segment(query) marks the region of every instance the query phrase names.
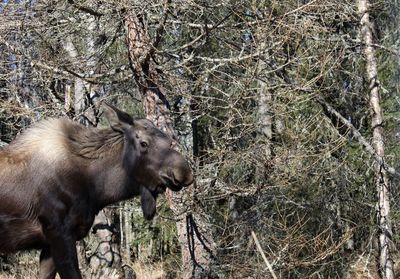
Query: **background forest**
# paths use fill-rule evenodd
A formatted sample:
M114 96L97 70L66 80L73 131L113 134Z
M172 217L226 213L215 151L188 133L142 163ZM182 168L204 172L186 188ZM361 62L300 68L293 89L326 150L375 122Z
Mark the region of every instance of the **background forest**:
M179 141L183 151L191 159L196 175L196 184L178 195L169 194L158 203L158 216L151 222L144 221L137 199L106 208L96 219L96 224L108 224L109 230L93 230L89 237L77 244L86 278L135 278L182 278L395 278L390 269L400 277L400 205L399 201L400 137L400 21L398 1L367 1L368 22L362 22L362 1L226 0L222 1L200 0L105 0L101 1L47 0L3 0L0 4L0 143L5 145L32 123L48 117L69 117L86 125L97 126L106 125L102 117L101 101L105 100L135 115L149 118ZM0 256L0 278L37 278L37 253ZM383 122L375 123L370 94L374 88L379 91ZM364 49L374 49L378 74L373 83L368 74L369 60ZM385 154L378 152L375 145L377 131L383 133ZM372 43L365 43L363 27L372 35ZM383 199L390 202L390 210L379 203ZM383 263L382 254L390 255L389 263ZM382 247L381 235L389 241ZM382 217L382 209L390 214Z

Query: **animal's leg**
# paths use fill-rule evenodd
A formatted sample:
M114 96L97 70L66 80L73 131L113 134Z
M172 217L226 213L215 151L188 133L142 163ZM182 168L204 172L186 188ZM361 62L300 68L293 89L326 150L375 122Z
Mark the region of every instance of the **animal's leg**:
M55 265L51 255L49 247L45 247L41 252L40 257L40 263L39 278L42 279L54 279L57 273Z
M79 267L76 249L75 242L70 236L60 234L62 235L56 237L52 237L49 242L51 247L51 254L55 264L57 271L62 279L82 279L79 269Z
M48 243L50 247L50 253L57 271L61 278L62 279L82 279L79 269L75 240L71 234L71 230L70 227L66 221L62 222L58 222L53 218L49 223L48 219L42 218L42 225L44 234Z

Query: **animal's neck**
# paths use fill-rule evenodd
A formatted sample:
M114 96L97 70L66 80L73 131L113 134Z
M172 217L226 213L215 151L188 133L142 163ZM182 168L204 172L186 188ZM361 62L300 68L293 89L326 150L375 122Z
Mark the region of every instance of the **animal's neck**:
M124 148L124 136L120 133L111 129L82 128L82 126L76 126L74 133L70 133L69 143L73 153L87 164L89 169L90 180L94 182L94 190L92 194L97 208L99 210L108 205L119 201L127 199L139 194L139 186L135 185L134 181L130 178L133 174L127 173L123 166Z
M131 198L140 194L140 186L131 178L132 174L127 173L122 164L122 151L116 154L112 154L112 156L94 161L91 165L91 173L95 182L95 197L97 206L99 210L110 204Z

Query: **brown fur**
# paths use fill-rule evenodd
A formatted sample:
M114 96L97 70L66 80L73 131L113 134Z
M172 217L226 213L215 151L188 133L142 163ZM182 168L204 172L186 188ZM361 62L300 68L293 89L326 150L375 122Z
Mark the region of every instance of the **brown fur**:
M112 127L105 129L87 128L67 119L52 119L43 121L28 129L12 143L4 149L0 149L0 252L9 253L19 250L36 248L42 250L41 257L40 279L53 278L58 271L62 279L81 278L76 255L75 241L86 236L98 211L108 204L140 195L144 216L150 220L155 214L156 196L168 187L175 191L192 183L193 178L191 170L187 162L179 153L172 149L172 141L147 120L133 118L127 114L107 104L106 113Z

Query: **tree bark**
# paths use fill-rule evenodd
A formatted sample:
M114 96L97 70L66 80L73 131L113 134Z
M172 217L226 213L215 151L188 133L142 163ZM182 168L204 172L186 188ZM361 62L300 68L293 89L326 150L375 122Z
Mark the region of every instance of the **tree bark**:
M127 200L124 204L123 209L122 218L121 218L123 222L121 225L122 230L121 231L121 236L123 231L124 233L124 240L123 242L121 238L121 244L125 244L124 253L124 263L129 265L131 262L131 244L132 238L131 213L130 204Z
M149 37L143 18L132 12L126 17L127 41L130 61L135 80L143 97L143 104L147 118L154 122L156 126L176 140L177 140L177 134L173 126L170 114L170 107L165 95L165 91L161 86L157 78L158 74L155 69L154 64L150 59L161 35L163 21L161 22L153 41ZM190 185L185 191L174 193L168 190L166 194L169 205L175 215L178 237L181 246L182 256L182 274L179 278L210 278L213 249L214 246L211 235L211 231L208 222L204 219L198 206L195 210L195 205L193 201L194 185ZM166 5L163 10L166 16ZM168 5L168 0L164 3ZM191 213L189 209L193 209Z
M93 234L94 232L98 243L89 259L89 264L90 268L86 278L100 279L98 278L111 279L120 278L121 276L120 272L121 260L119 242L117 238L118 234L114 225L115 221L113 217L113 213L114 209L107 209L107 208L100 211L96 217L93 227Z
M118 232L113 224L114 209L106 209L101 210L96 216L93 224L94 232L92 236L96 243L89 257L85 262L90 266L86 274L86 278L118 278L121 265L120 248L117 239ZM97 95L98 88L92 85L79 77L75 77L73 81L73 90L75 118L84 125L89 126L97 126L98 122L94 105ZM79 58L83 58L86 63L86 71L91 73L95 72L98 61L96 54L95 41L94 33L97 26L96 20L93 16L88 19L88 30L91 32L86 39L87 51L82 55L79 54L70 36L66 38L66 43L64 47L74 64L82 63ZM71 85L67 84L66 89L65 107L69 109L71 96ZM82 243L78 243L78 249L82 258L86 258L86 247Z
M265 81L265 72L267 72L267 65L263 59L259 59L256 67L256 72L259 77L257 81L258 86L257 99L258 103L257 116L256 120L258 129L257 138L257 143L255 155L257 157L257 161L261 163L257 165L255 177L256 179L256 183L263 183L264 178L266 175L266 166L270 165L273 155L272 149L273 129L274 120L277 121L277 118L273 114L273 89L268 89ZM266 47L264 42L260 39L260 50L264 50ZM258 37L262 37L262 30L257 31ZM271 76L267 78L272 80L275 78ZM280 125L276 122L275 128Z
M372 23L369 18L369 2L366 0L358 0L358 7L361 18L361 34L364 47L364 53L366 61L366 69L368 80L368 86L371 112L372 144L377 156L381 158L379 161L374 161L375 182L377 195L377 214L379 246L379 264L380 274L383 279L394 279L393 261L391 257L392 230L390 218L390 187L386 171L384 167L384 139L383 118L380 103L380 98L378 77L375 50L373 46L373 28Z
M74 109L75 115L80 123L87 125L86 121L81 117L86 108L85 103L85 90L84 81L81 79L76 77L73 81L74 103ZM72 41L71 37L67 37L65 43L64 48L73 62L77 61L79 56L78 52L75 46ZM67 92L69 89L70 85L67 85ZM66 103L65 105L71 105ZM67 100L70 101L70 99Z
M75 116L80 123L86 125L96 126L98 121L96 117L96 110L94 105L97 101L99 86L91 84L79 77L75 77L73 81L74 93L74 106ZM89 18L88 29L91 33L86 40L87 52L82 57L86 62L86 69L88 73L92 74L95 72L98 61L96 54L94 33L95 33L97 26L95 18ZM81 64L83 62L79 60L80 56L73 42L71 37L67 37L64 48L70 56L72 62L77 65Z

